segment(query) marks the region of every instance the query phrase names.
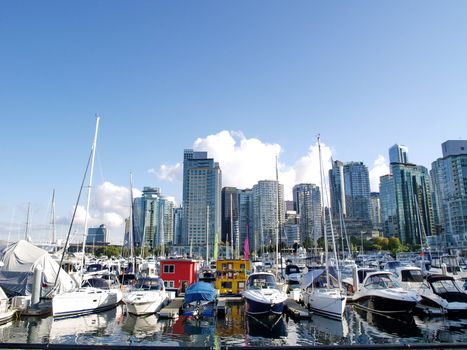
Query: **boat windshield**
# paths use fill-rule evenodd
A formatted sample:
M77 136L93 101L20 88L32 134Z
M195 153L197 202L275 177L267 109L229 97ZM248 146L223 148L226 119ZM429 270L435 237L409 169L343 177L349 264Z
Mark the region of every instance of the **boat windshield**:
M250 277L248 281L248 288L251 289L275 289L276 287L276 283L275 279L273 275L263 274L251 276Z
M400 286L397 282L390 278L390 276L385 274L381 274L383 275L376 275L368 277L368 278L365 284L365 287L369 289L373 289L400 288Z
M424 282L422 274L420 270L402 270L401 273L401 280L404 282Z
M455 284L452 280L439 280L431 283L435 293L439 294L451 292L459 292L459 291Z
M143 278L143 279L138 280L136 286L134 287L138 289L149 290L161 290L162 288L163 283L160 279L156 279L152 278L152 279Z

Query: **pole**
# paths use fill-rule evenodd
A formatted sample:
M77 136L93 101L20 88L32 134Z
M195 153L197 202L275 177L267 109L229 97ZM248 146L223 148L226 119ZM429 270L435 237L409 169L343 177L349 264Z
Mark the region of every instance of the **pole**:
M84 268L85 258L85 250L87 233L88 225L89 210L91 194L93 171L95 156L95 152L97 140L98 130L100 117L96 115L96 124L94 137L92 147L92 152L90 168L90 172L88 189L86 209L85 218L84 228L83 241L82 250L83 254L82 261L82 268Z

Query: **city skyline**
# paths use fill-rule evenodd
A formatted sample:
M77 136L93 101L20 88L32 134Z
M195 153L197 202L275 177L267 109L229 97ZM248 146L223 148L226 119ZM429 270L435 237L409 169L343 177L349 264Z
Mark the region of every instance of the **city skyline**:
M223 3L204 1L195 3L171 2L107 3L81 2L77 4L46 3L28 4L6 1L1 3L0 38L2 42L0 94L0 115L2 119L0 155L4 165L0 174L0 239L6 239L11 231L14 239L24 231L27 207L31 203L31 229L47 230L52 190L56 189L56 214L62 237L71 216L91 144L95 112L101 116L92 199L93 227L105 223L114 242L122 242L124 221L129 212L129 171L133 173L136 196L145 186L159 187L165 195L175 197L180 205L182 197L181 167L183 150L207 151L220 165L223 175L223 187L251 188L258 180L275 180L275 157L279 154L279 182L285 186L285 198L291 199L293 184L319 182L315 136L321 134L325 159L346 162L364 162L370 173L371 191L377 190L376 178L389 172L388 148L398 143L408 147L410 162L431 169L431 163L442 156L441 144L447 140L465 139L467 102L464 97L467 87L466 2L356 2L345 4L298 1L286 4L280 1ZM81 207L77 217L81 221L84 211Z

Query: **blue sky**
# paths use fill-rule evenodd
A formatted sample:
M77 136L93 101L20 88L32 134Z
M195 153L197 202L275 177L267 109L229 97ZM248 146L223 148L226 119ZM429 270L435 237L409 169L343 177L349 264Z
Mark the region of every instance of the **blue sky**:
M284 176L308 155L318 132L336 159L362 161L371 169L380 155L387 159L387 148L397 142L408 146L410 161L429 167L440 154L442 141L467 137L467 1L174 1L160 1L0 2L0 153L3 165L0 174L0 237L19 235L26 219L25 208L31 201L36 231L47 221L47 214L53 187L57 192L57 214L65 222L74 204L92 139L95 112L101 116L95 172L95 186L108 182L120 189L128 186L128 172L132 170L135 187L158 186L167 194L180 199L181 182L163 180L160 176L160 165L174 166L182 160L183 149L192 147L199 137L203 140L224 130L232 131L237 142L257 139L263 150L280 148L280 161ZM257 148L247 148L236 155L251 155ZM116 225L112 232L114 238L122 234ZM107 211L117 199L108 197ZM214 142L209 145L214 151L220 147Z

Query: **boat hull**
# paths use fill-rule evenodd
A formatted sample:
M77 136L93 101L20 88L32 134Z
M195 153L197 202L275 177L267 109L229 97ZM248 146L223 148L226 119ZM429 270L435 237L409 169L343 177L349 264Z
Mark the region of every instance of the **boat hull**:
M322 291L318 290L316 290L307 293L306 298L306 304L310 310L317 314L331 318L336 319L342 319L344 314L346 303L346 297L340 294L339 292L326 290Z
M408 300L394 299L383 297L376 295L367 295L355 300L354 300L356 307L373 312L389 315L402 315L412 313L417 304L417 300Z
M152 314L156 312L160 311L161 308L165 306L168 300L168 294L164 291L145 291L137 290L135 291L131 291L124 295L123 300L126 306L128 312L135 315L141 315Z
M245 301L246 313L250 315L261 316L265 316L273 314L276 315L281 315L284 310L284 302L280 302L275 304L273 303L268 303L262 302L245 297Z
M55 296L52 301L53 317L63 317L88 314L91 313L98 312L110 309L116 306L122 299L122 293L119 289L103 290L95 288L83 288Z

